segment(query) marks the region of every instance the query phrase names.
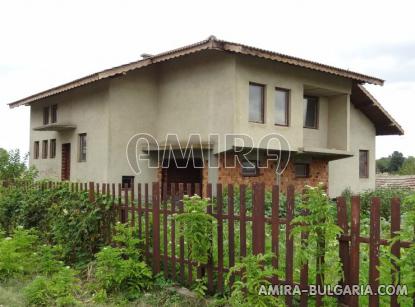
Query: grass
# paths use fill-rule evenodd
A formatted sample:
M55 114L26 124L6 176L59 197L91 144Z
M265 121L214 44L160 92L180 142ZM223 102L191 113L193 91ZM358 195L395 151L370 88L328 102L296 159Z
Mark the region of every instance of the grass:
M93 307L104 306L185 306L207 306L207 301L181 295L168 287L162 287L143 294L143 296L137 300L132 302L127 301L120 296L111 298L109 302L105 304L94 304L91 297L84 297L80 299L82 302L82 306L89 306ZM16 307L27 306L23 296L22 290L26 285L26 283L18 280L11 280L6 283L0 283L0 307Z

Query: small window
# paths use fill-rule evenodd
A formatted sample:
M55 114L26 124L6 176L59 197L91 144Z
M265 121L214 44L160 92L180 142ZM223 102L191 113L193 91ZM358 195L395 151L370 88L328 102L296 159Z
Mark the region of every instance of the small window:
M55 104L56 105L52 105L51 110L51 123L57 123L57 105Z
M48 157L48 140L43 140L42 143L42 159L47 159Z
M250 83L249 88L249 121L252 122L260 123L264 123L264 91L265 87L262 85Z
M56 139L51 139L50 142L50 158L52 159L56 157Z
M317 97L305 96L304 99L304 128L310 128L317 129L318 127L318 99Z
M362 178L368 178L369 176L369 169L368 164L369 156L368 158L369 151L367 150L359 150L359 177Z
M43 124L45 125L49 124L49 107L44 107L43 110Z
M259 169L257 161L242 161L241 166L241 172L242 176L247 177L259 176Z
M310 168L308 163L297 163L294 165L295 169L295 176L298 178L308 178L310 174L309 175L309 170Z
M81 134L79 134L79 162L84 162L86 161L86 157L87 145L86 140L87 134L85 133Z
M34 144L34 159L38 159L39 157L39 141L35 141Z
M127 188L131 189L131 188L134 184L134 176L122 176L122 185L123 189L127 184Z
M277 88L275 92L275 122L273 122L277 125L288 126L289 124L288 118L289 116L289 90Z

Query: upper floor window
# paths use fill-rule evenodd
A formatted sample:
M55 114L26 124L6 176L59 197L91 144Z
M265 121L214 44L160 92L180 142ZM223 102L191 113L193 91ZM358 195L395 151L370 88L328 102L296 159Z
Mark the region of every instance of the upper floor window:
M252 122L260 123L264 123L264 89L265 89L264 85L263 85L251 83L249 85L249 121Z
M34 152L33 157L34 159L38 159L39 157L39 141L35 141L34 144Z
M45 125L49 124L49 107L44 107L43 110L43 124Z
M55 104L51 106L51 123L56 123L57 121L57 104Z
M276 88L275 93L275 122L273 122L277 125L288 126L289 124L289 90Z
M56 139L51 139L50 142L50 158L52 159L56 157Z
M304 128L312 128L317 129L318 127L318 99L317 97L309 96L305 96L304 99Z
M86 161L86 157L87 145L86 140L87 134L85 133L81 133L83 134L79 134L79 162L84 162Z
M359 150L359 177L362 178L368 178L369 176L369 167L368 163L369 157L369 151L367 150Z
M43 140L42 143L42 159L47 159L48 155L48 140Z

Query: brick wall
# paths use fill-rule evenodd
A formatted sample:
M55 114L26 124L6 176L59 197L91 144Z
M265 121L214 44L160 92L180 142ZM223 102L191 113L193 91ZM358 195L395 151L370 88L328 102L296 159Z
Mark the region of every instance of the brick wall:
M302 192L304 185L309 185L314 186L321 182L326 186L328 186L328 160L313 159L310 164L310 176L307 178L295 178L294 162L290 161L287 167L281 176L280 181L280 185L281 191L286 191L288 185L293 184L297 192ZM260 172L259 176L247 177L242 176L241 171L241 167L238 163L234 168L224 168L225 158L222 154L219 158L220 165L218 182L224 184L228 184L230 183L251 185L254 183L265 183L266 188L270 189L276 182L275 162L271 161L270 160L268 168L260 168L259 172ZM233 157L227 154L226 159L228 159L228 165L231 165Z

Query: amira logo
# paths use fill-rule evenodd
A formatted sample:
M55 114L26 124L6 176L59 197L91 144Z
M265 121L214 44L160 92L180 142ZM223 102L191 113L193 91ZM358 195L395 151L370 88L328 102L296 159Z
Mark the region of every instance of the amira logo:
M268 168L271 162L276 165L275 172L280 175L284 172L290 159L291 146L285 137L277 133L272 133L264 135L256 144L254 138L246 134L227 134L223 135L215 134L209 134L207 141L203 141L202 136L196 133L190 134L185 142L182 142L177 134L167 134L162 144L152 135L145 133L140 133L132 136L129 140L126 147L126 156L128 164L135 175L141 174L143 168L153 169L156 168L168 168L172 163L178 168L186 168L190 166L194 168L204 168L207 160L208 168L220 168L217 159L211 159L212 152L216 154L221 153L225 158L222 164L223 168L235 168L239 163L239 166L252 164L252 160L258 161L263 159L267 162L255 166L259 168ZM228 156L233 159L227 159Z

